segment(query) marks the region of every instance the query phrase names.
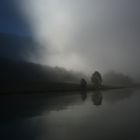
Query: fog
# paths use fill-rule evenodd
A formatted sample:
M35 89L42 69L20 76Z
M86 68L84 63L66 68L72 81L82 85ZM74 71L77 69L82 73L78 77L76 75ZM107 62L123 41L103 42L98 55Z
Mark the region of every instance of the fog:
M135 0L132 1L128 0L82 0L78 1L74 0L23 0L25 1L17 0L19 1L14 0L17 5L17 9L22 15L27 23L26 30L28 29L30 34L34 40L41 44L40 46L35 46L42 50L43 50L39 57L36 57L36 55L32 56L29 60L37 63L46 64L52 66L57 66L86 73L90 73L96 70L100 71L102 73L112 70L120 72L136 77L139 75L140 67L139 61L140 43L139 37L140 35L140 15L139 17L140 10L139 8L140 2Z
M79 1L71 0L27 0L22 3L22 9L29 20L33 27L34 37L42 43L46 48L46 50L42 56L42 60L41 63L48 64L52 66L56 66L56 65L64 67L71 69L78 70L86 72L91 72L96 69L102 72L108 71L110 69L121 72L124 72L131 75L138 75L140 68L138 61L139 59L140 43L139 39L140 31L139 25L140 21L139 12L139 1L119 0L83 0Z

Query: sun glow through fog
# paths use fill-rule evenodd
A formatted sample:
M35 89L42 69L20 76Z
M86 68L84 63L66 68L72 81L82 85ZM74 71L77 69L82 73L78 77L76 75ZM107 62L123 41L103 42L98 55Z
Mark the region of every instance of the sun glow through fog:
M73 35L76 29L76 19L75 17L69 8L70 8L68 4L65 0L46 0L48 1L40 0L42 1L36 0L34 3L33 0L29 0L31 1L29 2L24 2L25 6L28 3L28 6L26 6L28 14L30 11L30 18L32 23L34 21L33 31L36 39L43 44L44 48L46 45L46 54L44 49L44 51L43 58L41 63L45 64L45 63L50 65L53 66L60 66L72 69L78 68L80 66L81 68L83 64L81 62L80 56L75 52L71 51L72 43L72 41L74 37Z
M139 38L139 30L137 30L140 20L137 14L137 10L139 10L138 4L135 5L129 4L127 6L125 0L111 1L113 0L82 0L78 1L74 0L26 0L21 2L22 10L28 19L31 24L32 29L35 40L39 42L43 47L43 52L41 55L42 58L40 62L41 63L53 66L59 66L76 70L81 70L87 72L97 69L103 72L107 71L111 69L117 71L126 72L126 71L130 74L134 73L133 67L137 66L137 58L139 58L139 54L140 48L138 47L140 43ZM139 73L140 68L139 66L139 70L135 70L135 73ZM38 61L34 59L33 61Z

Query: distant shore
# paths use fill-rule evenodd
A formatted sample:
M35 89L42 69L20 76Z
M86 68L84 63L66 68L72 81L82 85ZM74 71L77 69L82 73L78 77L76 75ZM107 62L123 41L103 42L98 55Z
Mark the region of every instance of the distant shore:
M96 89L91 85L87 85L87 87L85 88L81 88L80 84L66 83L51 83L43 84L45 83L42 83L38 84L29 84L25 85L24 83L24 85L20 84L15 86L5 86L5 87L0 89L0 93L1 95L6 94L39 94L37 93L42 94L54 93L54 92L59 94L59 92L68 92L81 91L85 91L96 90L98 89ZM120 89L127 88L129 87L119 86L113 86L107 85L103 85L97 90L105 90Z

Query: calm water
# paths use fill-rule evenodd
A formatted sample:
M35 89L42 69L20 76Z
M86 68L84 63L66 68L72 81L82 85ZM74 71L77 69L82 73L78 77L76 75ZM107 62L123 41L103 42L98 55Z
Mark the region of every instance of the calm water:
M63 95L52 97L48 97L44 95L22 95L4 96L0 96L0 140L101 140L105 139L118 140L140 140L140 90L127 89L125 90L120 90L100 91L85 93L87 92L77 93L70 93L67 95L61 94Z

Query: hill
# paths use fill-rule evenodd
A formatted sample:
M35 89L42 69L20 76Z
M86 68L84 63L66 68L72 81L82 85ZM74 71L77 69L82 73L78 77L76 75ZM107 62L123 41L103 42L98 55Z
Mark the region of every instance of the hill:
M56 67L54 68L47 66L32 63L23 61L15 61L7 59L1 58L0 59L0 90L1 92L22 91L30 91L28 90L38 91L43 90L45 87L45 91L47 91L47 89L58 87L58 88L61 87L61 89L64 85L66 89L69 83L71 83L71 85L75 85L80 82L81 77L85 77L86 76L82 74L77 72L71 71L66 70L63 68Z

